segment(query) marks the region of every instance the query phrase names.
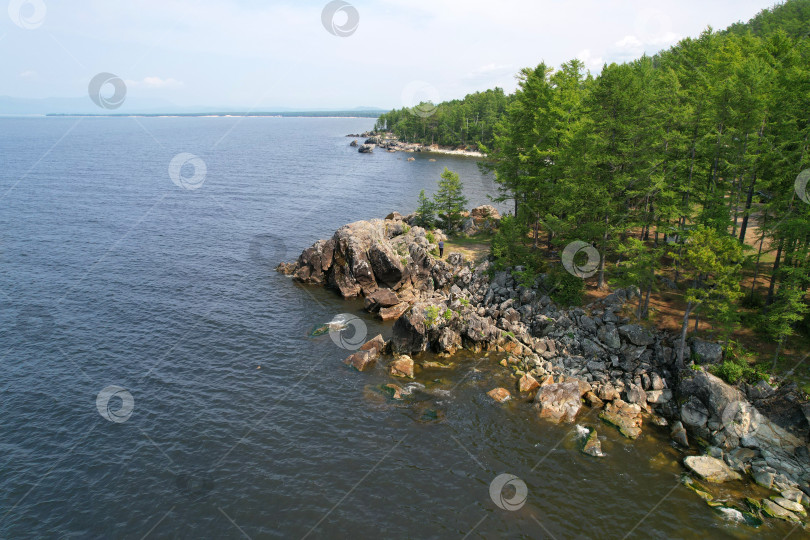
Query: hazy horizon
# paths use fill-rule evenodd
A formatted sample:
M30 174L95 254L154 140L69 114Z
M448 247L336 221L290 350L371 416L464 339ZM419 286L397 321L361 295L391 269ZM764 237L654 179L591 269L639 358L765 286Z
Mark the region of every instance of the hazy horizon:
M12 0L0 25L0 47L6 52L0 85L0 106L13 100L75 101L87 105L87 110L48 110L53 113L101 111L88 99L88 84L98 73L108 73L120 79L126 87L126 99L115 112L125 113L151 109L183 112L220 110L249 111L388 109L414 105L422 100L444 101L498 86L511 94L518 70L544 61L554 67L576 56L597 74L604 63L628 61L670 47L684 37L697 36L705 27L723 28L775 4L773 0L658 2L654 7L645 2L531 3L509 0L496 6L489 3L457 1L415 3L397 0L342 2L309 1L264 3L253 0L188 2L147 0L136 5L113 5L97 0L87 0L80 10L44 0ZM457 43L469 44L460 51Z

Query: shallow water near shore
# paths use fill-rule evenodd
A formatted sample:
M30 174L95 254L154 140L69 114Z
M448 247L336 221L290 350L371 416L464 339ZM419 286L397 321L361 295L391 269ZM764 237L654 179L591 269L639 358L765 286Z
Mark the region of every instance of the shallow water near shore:
M312 330L345 312L362 318L369 337L392 328L363 314L361 301L343 301L331 291L300 286L272 269L347 222L413 210L420 189L431 192L444 166L460 173L472 205L483 204L495 191L491 180L481 176L474 159L434 154L358 153L343 135L371 129L373 119L267 118L0 118L0 339L3 369L0 409L0 537L334 538L338 537L445 538L536 537L571 538L783 538L794 527L771 520L757 530L723 518L679 482L683 469L664 429L646 425L642 438L630 442L590 413L578 423L597 427L606 457L599 460L580 454L574 425L556 426L537 421L530 406L518 400L496 405L484 393L514 383L494 357L464 353L442 361L452 368L421 370L406 401L393 401L380 387L390 381L382 363L369 373L356 373L341 363L349 353L327 335L312 335ZM208 173L198 190L182 190L169 179L168 164L181 151L202 157ZM503 472L517 476L528 488L527 503L515 512L499 508L490 496L490 483ZM133 396L132 414L119 423L103 418L96 405L100 390L117 384Z

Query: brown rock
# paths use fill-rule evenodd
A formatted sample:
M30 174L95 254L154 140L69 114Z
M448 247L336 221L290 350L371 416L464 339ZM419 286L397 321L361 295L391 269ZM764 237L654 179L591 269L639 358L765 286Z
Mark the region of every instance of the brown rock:
M393 399L398 400L403 400L402 394L403 390L399 385L392 383L387 384L383 385L383 390L387 392Z
M389 364L390 374L397 377L414 378L414 361L408 356L404 355Z
M365 298L365 310L372 312L376 312L381 308L385 308L397 305L400 301L396 293L390 289L382 288L376 291Z
M607 405L604 411L599 414L600 418L606 422L616 426L623 435L634 440L641 434L642 419L641 414L641 407L636 404L629 404L619 399L617 399Z
M607 383L600 388L598 392L598 396L601 400L606 401L612 401L620 397L619 393L612 384Z
M554 380L553 376L549 373L540 383L540 387L543 387L552 384L554 384Z
M387 321L399 319L407 310L409 308L409 304L406 302L402 302L394 306L380 309L379 314L380 318L384 321Z
M374 351L365 350L361 350L346 358L345 363L362 372L372 367L376 362L376 360L379 355L374 353Z
M360 348L360 351L372 351L378 357L382 352L385 347L386 343L384 339L380 333L377 336L363 344Z
M545 418L557 423L562 421L573 422L582 407L580 386L576 380L563 383L558 383L542 386L535 397L535 402L541 418Z
M684 459L684 464L695 473L702 478L710 482L717 483L722 483L731 480L740 480L741 476L730 468L725 462L719 459L708 456L689 456Z
M503 388L495 388L487 393L487 395L497 402L502 403L507 401L511 399L511 394L507 389Z
M604 402L592 391L585 392L584 398L587 404L592 408L601 408L604 406Z
M526 373L528 374L523 375L519 381L519 392L530 392L540 387L540 383L530 374Z

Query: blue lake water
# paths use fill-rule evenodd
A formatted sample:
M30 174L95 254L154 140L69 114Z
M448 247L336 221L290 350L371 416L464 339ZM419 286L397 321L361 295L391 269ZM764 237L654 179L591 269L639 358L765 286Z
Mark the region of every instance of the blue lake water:
M682 468L664 433L650 426L640 440L630 443L592 417L582 421L598 426L608 456L600 462L579 454L572 427L541 424L526 404L494 405L484 394L494 386L513 384L493 359L463 355L453 371L422 372L417 380L427 387L412 403L392 403L378 390L388 379L382 364L370 373L354 373L340 362L348 355L327 336L311 337L312 329L341 313L360 316L371 335L391 329L363 314L361 301L345 302L329 291L298 286L272 268L350 221L413 211L419 190L432 191L445 165L460 174L472 205L486 203L495 186L469 158L391 153L358 154L344 135L372 128L371 119L255 118L0 118L0 538L241 538L443 538L482 537L705 538L782 537L791 529L772 523L757 531L724 520L678 482ZM527 504L516 511L500 509L489 495L490 483L501 473L512 473L528 486ZM181 152L198 156L206 166L205 178L194 190L178 187L169 176L169 163ZM98 393L112 385L115 396L99 411ZM180 170L184 178L196 171L190 163Z

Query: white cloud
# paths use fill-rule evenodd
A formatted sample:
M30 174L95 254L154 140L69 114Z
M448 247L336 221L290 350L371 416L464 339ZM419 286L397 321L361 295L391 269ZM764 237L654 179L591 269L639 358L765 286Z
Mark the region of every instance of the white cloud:
M641 47L642 43L639 39L632 35L626 36L615 44L617 48L624 49L633 49Z
M601 71L604 64L604 61L602 57L593 55L590 49L586 49L579 52L575 57L582 61L585 65L586 69L590 70L593 74L597 74Z
M161 89L176 88L184 85L183 83L173 78L161 79L160 77L150 76L139 81L133 80L127 80L125 81L128 87L133 88L156 89Z
M37 75L36 71L32 71L29 70L22 72L19 75L20 78L25 79L32 79L36 77Z

